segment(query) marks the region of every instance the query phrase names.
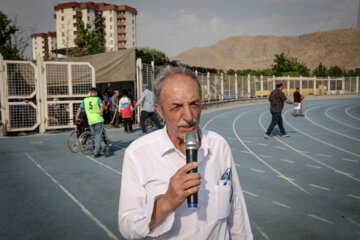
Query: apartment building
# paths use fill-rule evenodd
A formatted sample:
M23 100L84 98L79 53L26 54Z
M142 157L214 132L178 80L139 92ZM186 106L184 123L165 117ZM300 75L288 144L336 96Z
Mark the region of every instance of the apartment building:
M33 34L30 36L32 40L32 52L33 60L36 60L38 56L48 59L52 59L56 58L56 54L51 51L58 48L57 47L56 32L49 32L47 33L37 33Z
M101 32L106 51L115 51L121 49L136 47L136 21L137 9L124 5L120 6L112 4L87 2L67 2L54 6L56 23L57 43L58 49L67 49L75 46L74 40L75 40L79 27L79 22L82 21L86 24L90 25L92 29Z

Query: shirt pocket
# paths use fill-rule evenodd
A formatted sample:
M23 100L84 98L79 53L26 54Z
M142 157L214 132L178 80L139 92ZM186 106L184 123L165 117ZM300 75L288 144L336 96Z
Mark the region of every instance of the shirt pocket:
M219 181L218 185L215 185L215 189L216 207L216 215L217 219L221 219L226 218L230 215L231 205L232 185L231 180L227 181L226 185L224 185L224 180L219 180Z

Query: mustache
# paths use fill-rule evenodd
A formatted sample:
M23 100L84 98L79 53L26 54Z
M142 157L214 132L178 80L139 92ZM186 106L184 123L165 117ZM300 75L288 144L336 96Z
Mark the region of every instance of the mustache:
M180 122L177 126L180 127L192 126L196 124L196 120L194 119L193 119L189 121L185 121L185 120Z

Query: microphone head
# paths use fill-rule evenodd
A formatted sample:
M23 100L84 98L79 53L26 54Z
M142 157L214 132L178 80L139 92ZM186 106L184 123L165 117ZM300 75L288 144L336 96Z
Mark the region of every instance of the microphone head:
M185 132L184 143L185 150L194 149L198 149L199 141L198 137L197 130L193 130L191 131L187 131Z

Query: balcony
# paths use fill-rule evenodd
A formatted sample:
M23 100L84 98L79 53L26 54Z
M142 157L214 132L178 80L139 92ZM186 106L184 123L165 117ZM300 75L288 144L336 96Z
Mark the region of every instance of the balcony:
M119 34L126 33L126 30L124 29L118 29L117 32Z
M125 49L125 47L126 49L125 44L118 44L118 49Z
M126 41L126 38L124 37L118 37L117 40L120 41Z
M123 14L117 14L117 18L125 18L125 15Z
M125 22L117 22L117 26L126 26Z

